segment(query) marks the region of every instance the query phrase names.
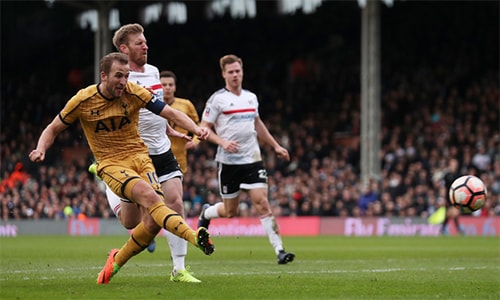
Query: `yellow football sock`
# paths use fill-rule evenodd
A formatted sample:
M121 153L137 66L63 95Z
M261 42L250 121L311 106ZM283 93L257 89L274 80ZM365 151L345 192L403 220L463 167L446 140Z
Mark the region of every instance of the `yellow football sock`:
M159 202L148 209L148 211L157 224L176 235L186 240L196 246L197 246L195 238L195 231L189 227L184 219L178 213L171 209L166 206L163 202Z
M115 257L115 262L118 266L122 266L131 258L139 253L147 247L154 239L156 235L146 230L143 222L142 222L136 226L131 235L128 241L124 244Z

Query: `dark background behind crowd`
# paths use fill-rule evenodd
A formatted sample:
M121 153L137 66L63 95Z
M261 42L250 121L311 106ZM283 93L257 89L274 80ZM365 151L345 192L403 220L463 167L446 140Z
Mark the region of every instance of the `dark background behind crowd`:
M245 74L244 87L257 92L260 102L260 114L275 137L291 152L291 162L284 162L276 158L270 148L263 148L263 157L269 172L270 201L277 216L397 216L426 218L443 204L447 192L443 180L450 158L459 159L460 173L478 175L488 186L488 202L478 215L500 215L499 1L417 2L396 0L392 8L381 4L382 127L380 161L383 176L362 187L360 179L360 33L361 11L356 1L325 1L311 16L300 12L285 16L258 15L254 18L232 19L229 15L209 21L202 19L190 20L185 25L168 25L164 19L145 26L149 47L149 62L163 70L172 69L178 76L177 96L191 99L200 114L211 92L224 86L217 60L223 55L233 53L243 57ZM78 89L93 83L93 32L89 29L80 29L74 20L74 12L56 1L50 10L43 1L1 2L2 39L0 133L0 219L54 219L98 217L114 218L107 204L102 183L86 171L93 158L88 150L79 124L75 123L58 137L42 165L30 163L27 153L35 147L39 134ZM219 201L213 144L201 143L199 148L189 153L189 170L184 179L184 197L189 218L197 216L202 203ZM239 213L244 216L256 215L247 196L243 195ZM136 21L129 12L122 24Z

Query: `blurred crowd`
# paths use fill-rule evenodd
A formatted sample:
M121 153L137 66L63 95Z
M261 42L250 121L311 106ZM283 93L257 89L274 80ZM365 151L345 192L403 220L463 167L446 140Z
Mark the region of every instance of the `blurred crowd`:
M285 162L275 157L272 149L263 147L263 158L269 173L269 197L275 216L335 216L348 217L392 216L426 218L444 203L447 191L443 180L450 159L455 158L460 162L460 173L476 175L481 178L488 188L488 202L476 215L491 216L500 214L500 101L498 60L472 44L454 48L447 46L447 41L412 56L403 64L400 46L404 44L413 49L415 41L400 41L383 48L388 53L399 53L382 57L381 141L380 162L382 175L363 185L360 176L360 112L359 58L345 34L331 34L322 46L309 49L297 49L287 56L280 56L280 49L297 47L292 39L290 47L274 48L271 43L267 52L255 52L251 58L245 53L241 54L246 72L244 86L256 91L260 99L260 113L271 132L290 152L291 162ZM7 100L2 115L0 163L0 219L5 220L22 219L113 218L105 197L103 183L86 171L93 158L86 148L79 124L74 124L59 136L42 165L29 162L28 152L35 147L40 132L73 93L70 87L56 89L48 85L36 73L28 76L22 85L11 82L5 86ZM186 212L188 217L197 217L203 204L219 201L214 145L203 142L188 157L189 169L183 180ZM191 65L187 63L173 68L180 77L179 96L193 99L200 113L209 94L223 85L217 73L206 76L211 69L198 64L199 77L189 75ZM240 216L256 216L249 198L243 193L240 206ZM152 39L159 34L154 26L146 27L146 34ZM209 63L216 64L217 60L214 49Z

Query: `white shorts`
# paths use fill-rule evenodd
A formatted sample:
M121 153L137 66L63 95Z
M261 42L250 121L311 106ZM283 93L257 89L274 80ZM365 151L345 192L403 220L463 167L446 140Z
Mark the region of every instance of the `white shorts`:
M106 190L105 188L106 193L106 197L108 201L108 203L114 214L118 217L118 214L121 209L121 201L125 202L132 203L132 202L126 199L121 198L117 195L106 185Z

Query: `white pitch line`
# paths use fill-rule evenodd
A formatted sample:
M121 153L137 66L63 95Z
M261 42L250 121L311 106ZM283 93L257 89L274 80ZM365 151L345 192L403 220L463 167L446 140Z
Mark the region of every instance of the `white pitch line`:
M297 274L320 274L371 273L383 273L415 271L426 272L437 270L442 271L460 271L473 270L496 269L500 270L500 266L477 266L468 268L466 267L460 267L441 268L392 268L382 269L376 268L372 269L350 270L346 269L342 270L337 269L329 270L316 270L312 271L304 270L300 271L296 270L270 271L260 272L262 271L248 272L217 272L217 275L230 276L241 275L239 276L265 275L271 275L288 274L292 275ZM102 268L100 267L92 267L90 268L70 268L66 270L62 268L53 269L54 273L65 273L64 276L74 278L87 278L97 276L97 272L93 272ZM40 271L38 270L32 269L30 270L1 271L0 274L4 275L21 274L27 275L37 273ZM126 277L143 277L148 275L143 273L138 274L127 272ZM36 280L51 280L59 278L59 276L46 276L36 278ZM154 264L150 264L146 265L141 265L141 267L166 267L166 265ZM30 280L35 279L25 275L22 280ZM9 279L1 276L0 281L9 281ZM204 272L197 272L197 275L205 275ZM155 273L148 276L159 276ZM164 274L168 275L169 269Z

